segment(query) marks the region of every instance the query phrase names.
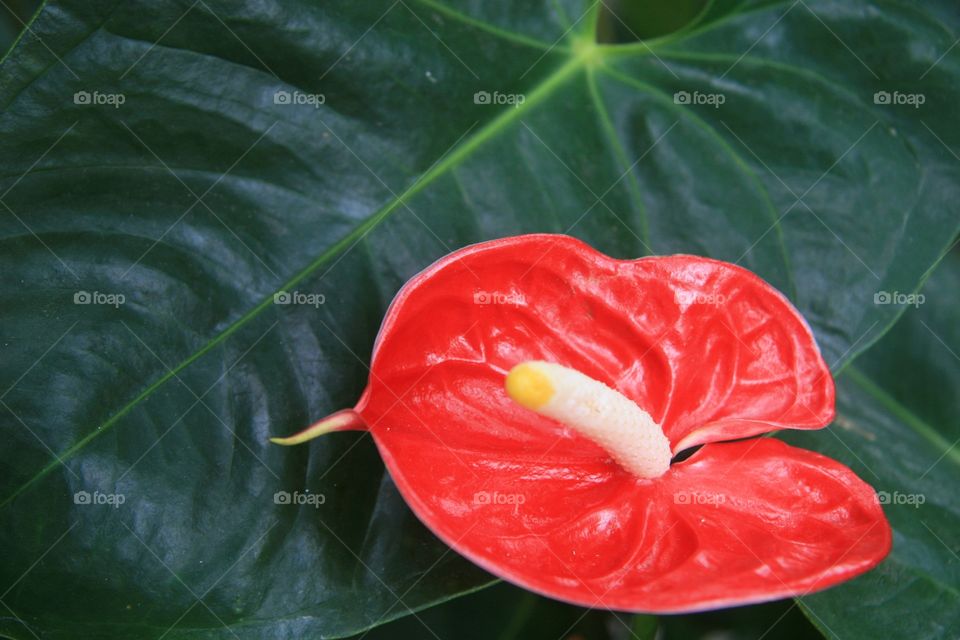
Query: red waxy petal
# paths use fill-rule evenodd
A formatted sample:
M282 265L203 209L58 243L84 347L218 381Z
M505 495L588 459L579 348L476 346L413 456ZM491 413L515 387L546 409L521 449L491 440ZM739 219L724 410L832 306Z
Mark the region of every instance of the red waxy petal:
M649 612L684 612L750 603L809 593L848 579L875 566L890 550L891 534L873 490L842 464L771 438L707 445L656 481L642 481L620 476L601 463L586 460L558 462L559 456L506 457L495 451L457 451L458 462L451 462L451 452L427 442L387 438L381 441L386 463L402 493L419 516L450 546L498 576L543 594L585 606Z
M833 380L803 319L783 296L749 271L718 261L685 255L616 261L566 236L537 235L509 238L473 246L445 257L408 282L391 305L375 346L369 385L356 408L367 424L398 487L420 518L452 547L501 577L546 594L584 605L647 611L684 611L771 599L825 587L871 568L887 553L891 534L872 490L838 462L767 439L708 445L658 479L639 480L618 466L603 449L570 429L512 403L502 387L509 368L524 360L546 360L572 367L621 391L660 422L675 451L695 444L744 437L782 428L819 428L833 419Z
M705 442L742 438L782 428L811 429L827 425L833 417L834 383L806 323L785 297L748 270L723 262L686 255L623 261L610 258L567 236L534 235L514 237L475 245L449 255L412 279L399 293L384 322L374 354L371 392L386 383L380 394L388 399L406 389L402 381L406 372L420 372L446 360L478 362L503 373L522 360L548 360L569 366L613 386L635 401L662 426L675 451Z

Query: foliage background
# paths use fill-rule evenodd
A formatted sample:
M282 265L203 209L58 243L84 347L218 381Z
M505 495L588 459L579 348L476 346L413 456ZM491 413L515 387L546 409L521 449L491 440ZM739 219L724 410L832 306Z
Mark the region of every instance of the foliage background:
M803 192L832 162L839 165L810 206L827 220L787 230L799 266L793 275L762 259L753 267L788 291L791 279L839 377L839 418L829 432L784 435L788 441L838 457L881 491L924 494L922 507L888 506L896 549L881 569L834 590L802 599L704 614L655 618L577 609L498 583L445 552L399 502L369 442L342 439L282 464L276 452L267 464L282 469L282 486L312 486L339 497L344 510L311 525L311 514L277 516L285 529L279 561L267 550L236 579L216 580L258 540L264 504L239 505L224 522L203 518L205 508L225 518L197 489L216 480L201 469L250 469L261 431L284 432L355 398L365 376L362 365L384 306L404 277L466 239L532 230L566 230L554 217L525 219L523 211L565 207L549 198L528 200L494 164L481 160L472 168L480 186L505 183L502 194L475 205L472 219L426 218L441 237L414 241L408 229L387 226L410 243L401 249L374 239L340 267L360 273L342 286L376 289L378 301L367 305L346 294L320 316L302 311L241 331L237 346L171 379L132 426L161 432L172 420L183 420L184 432L128 490L142 506L108 514L73 511L67 499L75 487L111 486L148 445L119 435L90 453L5 507L1 631L6 637L295 637L303 633L376 638L790 638L955 637L960 631L960 507L957 500L960 366L960 260L950 250L957 232L956 42L960 18L951 3L729 3L609 3L596 24L601 41L657 40L709 12L770 14L769 20L743 23L744 43L777 40L793 63L819 74L833 67L862 105L794 79L791 102L756 67L722 81L722 68L691 66L683 80L729 92L749 87L777 108L741 121L707 119L730 147L751 124L759 130L738 152L782 212L792 190ZM298 113L294 122L316 137L346 136L359 152L336 155L334 176L360 195L308 213L330 229L312 240L336 239L441 158L456 134L426 147L409 175L394 162L406 143L349 125L350 118L388 121L394 129L419 116L398 96L370 112L367 92L334 75L326 86L315 80L332 59L293 61L323 40L383 72L380 90L402 94L404 78L389 78L391 54L402 67L442 58L438 75L482 39L421 6L397 24L385 22L366 48L344 50L383 10L330 12L344 33L310 33L307 21L287 57L265 54L291 34L271 33L269 11L237 12L211 2L204 19L188 19L130 86L144 109L137 115L75 112L50 97L57 80L37 67L46 55L28 33L21 58L7 58L2 69L4 183L12 216L19 214L79 272L87 289L119 281L107 257L123 240L115 216L167 219L191 205L175 192L178 180L205 194L211 179L238 158L266 125L242 136L248 106L269 110L250 93L203 116L185 111L177 89L177 46L256 68L259 51L292 87L335 86L348 100L321 125ZM143 389L114 382L128 377L149 385L189 350L218 319L176 317L208 306L234 312L277 286L260 267L237 263L235 276L251 297L200 293L198 305L167 308L158 322L141 322L137 314L80 316L60 304L77 283L45 276L52 260L13 220L4 220L5 253L17 266L4 269L3 324L5 397L4 495L77 438L57 436L57 423L100 424ZM260 214L274 230L285 222L252 206L303 207L276 185L332 200L339 194L294 151L299 133L266 138L270 152L253 153L237 170L248 183L210 202L248 241L260 226L244 222ZM572 158L607 153L541 133L576 117L577 95L562 95L530 120L530 131L493 150L493 159L518 154L546 178L525 188L579 200L576 181L597 192L609 183ZM682 187L714 180L728 202L699 192L686 203L749 210L758 205L716 150L692 135L676 146L675 173L652 178ZM888 138L848 164L837 158L861 130L843 114L869 110L874 89L922 90L928 98L922 110L895 113ZM201 411L176 418L276 321L284 321L284 337L237 368L244 380L209 402L250 446L201 435L220 423ZM662 252L690 246L732 260L749 240L734 237L708 242L716 228L695 217L658 228ZM120 88L116 49L94 38L91 49L64 49L85 81ZM128 56L143 53L191 3L141 7L143 24L130 17L118 29L144 39ZM237 69L181 58L184 82L256 89ZM51 3L36 35L57 50L69 43L77 11ZM28 0L5 0L0 23L0 48L7 49L38 5ZM582 233L615 253L642 253L616 221L607 219ZM501 72L505 90L525 88L496 52L469 59L492 90ZM883 289L915 292L922 284L925 303L917 307L877 309L864 294ZM422 120L456 118L471 92L461 86ZM48 156L41 152L75 118L94 151L68 141ZM194 263L165 255L167 276L183 282L206 281ZM71 322L80 322L80 341L65 340L29 377L24 372ZM96 164L151 164L153 178L124 187L125 174ZM269 477L218 492L219 501L272 492ZM245 141L191 150L184 147L206 130ZM443 185L409 212L458 205ZM653 63L635 70L668 93L675 83ZM271 269L290 277L280 243L264 249ZM152 274L138 282L158 296L183 296ZM942 55L935 72L919 80L905 51L928 63ZM43 170L71 164L92 168L44 183ZM265 392L295 408L257 416ZM667 194L651 204L654 223L664 208L684 202L684 195ZM877 277L864 290L851 254ZM537 34L537 9L515 21ZM121 363L114 367L87 366L92 353ZM47 554L64 529L76 543ZM384 179L378 186L356 161L372 164ZM219 162L204 169L190 163L207 152ZM87 211L103 216L78 225L66 221ZM90 385L72 384L56 371L74 371ZM324 470L345 456L344 469L324 480ZM822 306L816 296L850 300L850 305ZM147 140L135 152L123 127ZM232 451L227 462L203 448L209 445ZM506 208L501 223L482 219L497 207ZM318 325L346 336L338 347ZM324 586L315 592L296 585L313 578ZM536 130L558 151L544 154ZM121 350L107 346L119 333L127 341ZM748 50L758 58L771 53L755 43ZM611 207L622 213L630 208L611 195ZM140 231L155 239L166 223ZM347 221L329 214L338 207L348 210ZM886 144L900 137L911 153ZM618 133L631 130L614 112ZM294 591L305 599L284 609ZM631 160L647 147L625 149Z

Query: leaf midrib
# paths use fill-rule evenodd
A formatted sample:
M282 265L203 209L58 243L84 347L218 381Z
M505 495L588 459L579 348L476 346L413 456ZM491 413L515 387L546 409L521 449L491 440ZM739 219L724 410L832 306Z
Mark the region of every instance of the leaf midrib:
M848 366L844 373L859 387L869 395L873 397L891 413L902 421L916 433L930 443L947 458L960 468L960 450L940 435L937 430L901 403L864 373L854 366Z
M481 21L444 4L436 0L415 0L415 2L446 16L453 20L497 36L504 40L528 46L534 48L548 51L552 49L563 51L568 49L564 47L554 46L549 43L518 33L505 29L493 24Z
M585 71L590 63L588 57L573 52L569 59L548 75L527 94L527 100L518 107L506 109L436 163L401 194L369 216L351 232L336 242L280 287L277 291L287 290L294 287L345 249L360 241L396 209L406 205L405 200L419 193L437 178L457 166L476 149L495 136L536 105L579 71ZM109 418L41 469L0 503L0 508L7 506L14 499L74 456L99 435L110 429L153 393L186 368L223 342L274 303L272 292L199 349L152 383ZM622 45L595 45L602 57L607 55L644 57L655 52L645 43L638 43L644 45L642 50ZM713 29L726 20L720 20L682 34L673 39L665 38L661 44L673 44ZM466 23L511 41L518 41L495 26L478 21ZM439 9L444 6L434 0L418 0L421 4ZM593 16L585 16L589 24L595 20L597 3L592 10ZM768 10L783 3L763 7ZM454 18L463 17L459 12L456 16L446 12Z
M404 205L407 199L417 194L439 177L468 157L473 151L498 134L558 88L571 76L584 69L586 62L583 57L571 57L537 85L528 93L525 102L517 107L507 108L459 146L444 157L399 195L365 220L352 231L334 244L280 287L277 291L290 290L346 248L360 241L396 209ZM223 331L143 390L113 415L63 452L0 502L0 508L5 507L18 496L71 458L102 433L108 431L142 402L179 373L220 344L274 303L272 292L250 310L234 321Z
M779 253L784 263L791 295L795 300L797 295L791 263L782 230L781 219L765 185L751 165L729 144L719 131L690 109L684 109L667 98L667 94L654 85L628 76L612 68L604 68L603 74L626 85L644 91L667 108L676 112L714 140L721 150L731 158L736 166L753 184L764 203L764 210L772 222L772 227L776 236Z
M646 250L650 250L649 220L646 206L642 198L640 185L633 171L634 166L630 162L622 145L617 137L615 137L616 129L607 108L596 82L595 74L591 68L587 74L588 90L595 107L600 126L609 142L612 152L623 171L627 173L628 191L631 199L638 208L641 219L641 240Z

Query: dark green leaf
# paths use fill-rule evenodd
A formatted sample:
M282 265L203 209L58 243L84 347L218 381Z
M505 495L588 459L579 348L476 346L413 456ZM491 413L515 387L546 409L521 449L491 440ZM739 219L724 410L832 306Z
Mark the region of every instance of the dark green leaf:
M576 1L442 4L437 0L395 2L63 0L49 3L0 68L0 233L3 276L0 381L4 473L0 481L0 565L6 609L0 631L16 637L276 638L348 634L487 583L489 577L437 543L401 503L368 438L343 433L292 451L267 445L267 435L290 432L357 400L385 306L404 281L438 256L471 242L530 231L569 232L618 257L685 251L738 261L792 295L811 322L831 363L842 364L876 339L896 317L897 308L870 304L877 290L913 291L957 229L958 170L948 146L960 146L953 120L960 88L954 21L941 26L942 6L856 1L741 6L738 13L710 12L696 28L658 41L600 48L592 46L596 4ZM928 91L923 108L873 104L875 90ZM277 490L325 496L320 507L274 504ZM273 304L279 290L326 296L323 306ZM723 106L674 103L677 91L724 94ZM500 96L523 95L523 105L475 103L482 91ZM123 505L75 503L77 491L99 500L123 494Z
M629 633L625 635L621 634L623 638L632 638L635 640L655 640L659 626L659 621L657 616L638 614L633 616L630 626Z
M600 8L598 19L597 40L605 43L628 42L638 40L649 40L658 36L678 31L685 27L691 27L698 23L698 18L707 14L712 3L707 0L676 0L670 3L661 3L639 2L628 0L606 0Z
M822 640L822 635L804 617L800 610L789 599L770 603L680 616L664 616L660 618L662 631L656 640L765 640L769 639L784 640Z
M396 638L432 640L572 640L578 639L601 640L649 640L652 636L639 635L631 626L631 615L599 610L589 610L541 597L506 583L500 583L495 586L379 627L365 634L356 636L353 640L392 640ZM656 618L650 618L656 630Z
M960 503L956 490L960 483L960 405L956 391L960 386L960 307L956 294L960 285L960 255L946 257L905 316L865 357L841 376L838 392L838 419L828 431L789 435L788 439L801 446L815 448L848 464L877 489L894 532L894 548L889 558L875 570L839 587L799 600L813 623L830 638L870 637L954 639L960 626Z

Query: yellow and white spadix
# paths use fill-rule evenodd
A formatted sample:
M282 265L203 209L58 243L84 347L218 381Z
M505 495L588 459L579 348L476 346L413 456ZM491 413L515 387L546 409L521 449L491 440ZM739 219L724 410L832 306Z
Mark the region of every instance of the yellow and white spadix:
M578 371L561 365L542 361L528 361L514 366L507 375L505 383L507 393L518 404L564 424L600 445L624 468L641 478L653 478L664 474L670 466L671 454L670 444L660 427L647 412L621 393Z

